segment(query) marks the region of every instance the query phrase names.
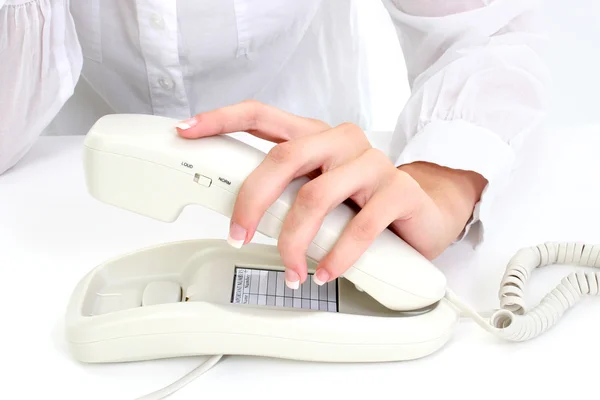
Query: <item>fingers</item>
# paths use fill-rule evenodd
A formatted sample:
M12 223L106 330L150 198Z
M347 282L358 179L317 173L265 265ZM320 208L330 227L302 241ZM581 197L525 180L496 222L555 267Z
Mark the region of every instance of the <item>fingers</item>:
M327 124L318 120L297 116L268 105L255 101L245 101L240 103L199 114L187 120L179 122L176 127L180 135L185 138L191 139L222 134L238 132L247 132L262 139L277 143L287 141L310 133L321 132L330 128Z
M248 175L238 193L231 218L232 223L230 233L231 241L242 244L251 240L260 221L266 211L281 195L285 189L294 178L304 175L318 168L330 168L356 158L370 148L369 140L355 132L349 132L349 126L341 126L323 133L305 136L292 141L281 143L273 148L258 167Z
M377 237L395 220L410 220L415 215L420 213L427 200L427 196L407 174L396 170L394 178L379 187L368 200L359 213L350 222L333 248L320 262L315 272L314 281L319 285L337 278L358 261Z
M278 241L278 248L284 264L289 271L295 271L296 275L289 273L286 277L290 285L294 287L305 281L307 273L306 258L307 249L321 227L323 220L330 211L349 198L356 199L360 202L371 197L379 182L386 179L390 174L395 173L395 169L384 154L371 148L354 160L331 170L303 186L299 191L294 202L285 219Z

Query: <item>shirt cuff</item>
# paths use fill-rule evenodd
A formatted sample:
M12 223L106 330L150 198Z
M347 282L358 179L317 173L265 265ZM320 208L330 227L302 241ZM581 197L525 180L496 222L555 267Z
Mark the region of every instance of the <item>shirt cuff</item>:
M418 161L427 162L454 169L467 170L477 172L487 179L488 183L484 189L480 200L475 206L472 216L457 239L459 242L477 225L478 231L476 241L480 244L484 238L484 226L489 217L491 204L495 195L505 184L514 166L516 157L514 149L497 135L488 129L464 120L457 120L445 121L441 120L431 122L424 126L422 130L409 140L403 151L395 162L396 167Z

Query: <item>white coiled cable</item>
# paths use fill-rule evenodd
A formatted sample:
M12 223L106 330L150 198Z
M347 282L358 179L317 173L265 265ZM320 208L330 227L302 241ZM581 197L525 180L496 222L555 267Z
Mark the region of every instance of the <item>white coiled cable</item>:
M517 252L509 262L501 283L499 293L500 309L493 313L488 322L451 291L447 291L446 298L460 310L473 319L483 328L501 338L512 341L524 341L532 339L542 334L554 326L567 310L571 308L585 296L596 296L600 294L600 273L595 271L576 271L563 278L557 287L546 295L536 307L526 312L524 297L524 287L534 269L552 264L569 264L587 267L600 267L600 245L590 245L573 242L557 243L550 242L526 248Z

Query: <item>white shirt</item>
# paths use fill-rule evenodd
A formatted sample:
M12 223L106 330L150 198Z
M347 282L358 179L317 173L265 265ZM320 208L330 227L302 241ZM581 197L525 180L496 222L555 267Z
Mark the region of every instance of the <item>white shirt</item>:
M332 125L351 121L368 130L370 121L369 84L367 77L364 45L356 32L357 16L351 0L223 0L203 1L181 0L0 0L0 174L17 164L71 96L79 77L86 80L114 112L158 114L182 119L206 110L253 98L303 116L321 119ZM404 55L412 94L398 120L390 155L397 165L420 160L479 172L490 181L469 225L484 219L494 194L509 178L520 140L539 123L545 109L548 72L539 55L541 35L536 20L538 0L383 0L397 31Z

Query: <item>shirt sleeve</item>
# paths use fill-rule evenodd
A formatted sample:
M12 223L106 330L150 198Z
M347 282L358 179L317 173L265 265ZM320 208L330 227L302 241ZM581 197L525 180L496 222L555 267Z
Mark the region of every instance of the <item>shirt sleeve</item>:
M0 81L2 85L0 92L0 168L0 175L12 167L25 155L45 128L54 118L73 92L81 71L82 56L73 21L69 9L69 0L0 0L0 72Z
M470 220L458 240L462 239L475 224L479 225L477 241L483 240L485 222L489 217L491 205L498 192L507 184L515 164L517 149L528 133L537 128L546 114L549 73L541 54L545 38L540 28L539 1L523 0L465 0L457 1L435 0L383 0L395 27L404 54L411 94L398 119L391 148L391 155L397 166L418 161L428 162L455 169L475 171L486 178L488 182Z

